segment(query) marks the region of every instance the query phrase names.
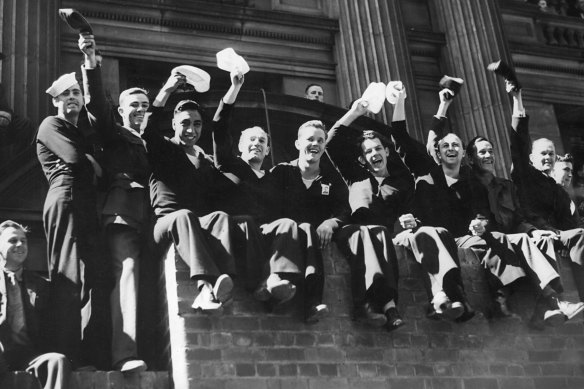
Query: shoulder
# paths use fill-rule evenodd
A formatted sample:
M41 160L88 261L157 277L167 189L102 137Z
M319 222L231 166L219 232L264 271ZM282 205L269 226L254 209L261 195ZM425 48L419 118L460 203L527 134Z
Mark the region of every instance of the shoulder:
M50 130L55 128L67 126L68 123L64 120L56 116L47 116L41 123L39 127L39 132L44 131Z

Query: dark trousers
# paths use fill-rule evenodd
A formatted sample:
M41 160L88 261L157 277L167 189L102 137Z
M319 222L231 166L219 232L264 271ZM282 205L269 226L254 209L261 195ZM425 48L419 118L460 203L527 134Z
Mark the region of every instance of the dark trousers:
M232 254L232 248L230 234L233 228L232 222L229 216L223 212L216 212L200 217L185 208L159 218L156 222L154 229L154 239L156 244L166 245L172 242L183 261L189 266L191 278L198 278L208 280L212 280L222 274L235 274L235 261Z
M96 350L92 350L92 346L81 345L82 340L92 337L87 331L91 320L92 288L107 278L105 271L100 265L103 261L98 244L100 237L98 233L94 188L77 188L67 182L61 184L50 188L45 201L43 219L47 241L51 284L50 303L51 304L49 338L51 349L65 355L77 364L94 364L93 360Z
M323 259L319 247L318 237L313 226L307 223L298 224L291 219L283 218L261 225L261 232L265 239L268 255L267 265L263 270L264 279L271 273L286 275L295 274L304 278L305 290L305 307L309 308L322 302L324 283Z

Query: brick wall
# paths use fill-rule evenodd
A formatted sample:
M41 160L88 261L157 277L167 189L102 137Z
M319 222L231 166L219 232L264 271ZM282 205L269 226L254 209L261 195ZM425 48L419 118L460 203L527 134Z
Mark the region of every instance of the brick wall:
M189 278L186 266L172 255L167 260L167 292L177 291L176 301L169 295L169 305L176 304L175 311L170 306L171 338L179 339L178 346L172 345L172 355L186 361L186 366L173 365L175 388L247 389L298 388L331 389L354 388L458 388L463 389L584 388L584 333L581 315L559 328L550 328L540 332L528 329L527 324L534 305L533 297L535 292L529 285L519 282L509 304L518 317L488 321L485 314L489 311L489 298L476 258L470 254L462 260L463 275L470 302L480 313L472 321L462 324L445 321L433 321L425 317L426 294L417 276L417 264L404 253L400 252L400 310L408 324L394 332L364 326L350 320L351 302L347 263L336 249L332 248L325 252L326 280L324 299L331 309L330 317L312 326L303 324L298 298L269 312L236 282L235 302L221 316L209 316L193 312L190 307L195 289ZM574 301L576 297L570 272L562 270L568 296Z

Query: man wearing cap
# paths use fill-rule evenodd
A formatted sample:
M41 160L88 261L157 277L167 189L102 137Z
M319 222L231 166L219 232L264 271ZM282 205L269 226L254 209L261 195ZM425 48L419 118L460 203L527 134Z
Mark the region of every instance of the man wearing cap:
M16 222L8 220L0 223L0 386L2 386L3 376L7 371L24 370L31 373L41 381L44 389L67 389L71 370L70 363L62 353L46 352L46 334L44 328L49 308L46 293L48 289L47 281L33 272L27 271L24 264L27 258L28 250L26 228Z
M80 114L85 102L74 72L60 76L46 91L51 96L53 105L57 108L57 115L48 117L40 124L37 139L37 155L49 184L43 212L43 219L47 240L49 264L49 273L52 285L50 298L52 334L50 338L55 350L66 355L77 367L89 363L94 354L90 347L82 347L81 340L86 335L85 330L90 318L90 293L101 257L98 242L98 231L96 209L96 188L94 184L94 176L101 173L101 169L89 152L93 150L88 138L93 126L98 124L94 116L88 115L88 121L80 121ZM101 87L101 79L94 86Z
M130 88L120 94L118 111L123 121L122 127L115 123L112 111L101 89L100 67L97 58L97 49L93 35L81 34L78 47L85 53L85 62L82 68L86 99L93 103L87 106L88 112L99 119L100 124L97 128L103 145L103 155L102 159L108 188L101 220L105 228L105 236L112 262L114 285L110 298L112 325L112 363L115 369L127 373L144 371L147 367L144 361L137 359L136 333L137 329L137 300L139 276L139 263L148 251L147 240L151 237L148 180L151 172L140 128L150 104L145 90L138 88Z
M178 87L186 82L186 77L179 73L173 73L159 92L150 109L151 113L142 137L146 142L149 160L153 171L150 181L150 197L157 219L154 229L154 239L157 244L164 246L170 242L174 243L180 256L190 267L191 278L195 281L199 292L192 305L193 309L208 312L221 312L224 304L230 303L233 284L230 274L235 274L235 263L232 253L230 232L233 228L232 221L226 213L213 211L212 200L219 182L228 180L214 168L212 159L196 144L201 134L203 124L202 109L194 100L184 100L178 103L174 109L172 124L175 134L172 139L165 139L159 131L161 127L160 118L164 105L170 96ZM226 125L225 120L221 120L212 124L218 126Z
M309 84L305 89L305 93L304 97L309 100L312 100L320 102L324 102L324 93L323 88L321 85L317 84Z

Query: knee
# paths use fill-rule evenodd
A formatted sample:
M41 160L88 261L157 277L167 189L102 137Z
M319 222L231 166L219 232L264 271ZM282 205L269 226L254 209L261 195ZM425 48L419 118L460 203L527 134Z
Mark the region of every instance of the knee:
M298 225L294 220L287 218L277 219L278 226L278 230L279 232L296 230L298 229Z

